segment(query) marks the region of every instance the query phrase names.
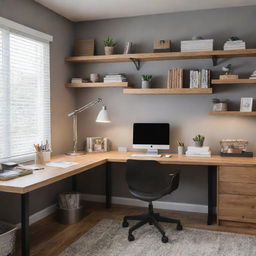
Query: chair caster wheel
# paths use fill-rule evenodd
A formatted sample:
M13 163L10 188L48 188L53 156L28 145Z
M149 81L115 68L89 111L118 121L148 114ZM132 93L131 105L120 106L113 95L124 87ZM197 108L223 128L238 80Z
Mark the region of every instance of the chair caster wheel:
M183 226L181 224L177 224L176 230L180 231L183 230Z
M163 243L167 243L168 241L168 237L167 236L163 236L161 240L162 240Z
M149 225L153 225L153 223L151 222L149 222Z
M135 237L131 234L129 234L128 237L128 241L134 241L135 239Z
M123 221L122 226L123 228L124 226L124 228L129 226L129 223L127 221Z

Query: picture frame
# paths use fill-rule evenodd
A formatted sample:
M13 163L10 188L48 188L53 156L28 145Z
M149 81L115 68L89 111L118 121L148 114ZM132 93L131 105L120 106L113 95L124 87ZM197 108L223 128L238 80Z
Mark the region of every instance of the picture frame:
M100 137L87 137L86 140L86 151L89 152L107 152L108 150L108 138Z
M240 112L252 112L253 106L253 98L251 97L243 97L242 99L241 97L240 108Z

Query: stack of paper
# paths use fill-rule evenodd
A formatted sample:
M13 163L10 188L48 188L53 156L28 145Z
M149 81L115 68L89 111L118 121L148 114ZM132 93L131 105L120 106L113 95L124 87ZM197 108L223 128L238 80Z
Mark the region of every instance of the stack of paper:
M193 40L181 41L181 52L187 52L204 51L212 51L213 49L213 39L206 39L204 40Z
M188 146L186 153L187 156L196 156L205 157L209 157L211 156L211 152L209 147L208 146L202 147L200 147Z
M110 75L106 75L104 78L104 82L123 82L127 81L126 77L122 74L108 74Z
M246 49L246 45L244 41L242 40L238 40L234 41L226 41L224 45L224 50L231 50L242 49Z

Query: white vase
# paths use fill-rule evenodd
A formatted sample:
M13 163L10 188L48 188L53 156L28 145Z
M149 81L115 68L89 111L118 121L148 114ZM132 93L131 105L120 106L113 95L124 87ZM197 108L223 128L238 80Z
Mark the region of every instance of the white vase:
M142 80L142 89L150 88L150 81L148 81Z

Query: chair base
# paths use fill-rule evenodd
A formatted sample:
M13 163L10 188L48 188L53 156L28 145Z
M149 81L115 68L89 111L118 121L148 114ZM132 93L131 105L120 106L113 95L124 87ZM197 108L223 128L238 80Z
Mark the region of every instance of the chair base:
M144 225L148 223L155 226L162 235L162 240L163 244L168 242L168 238L165 234L165 232L159 222L172 223L173 223L177 224L176 229L178 230L182 230L183 228L181 223L180 220L163 217L158 214L160 213L154 213L153 208L152 202L150 202L148 208L148 213L146 214L130 216L124 216L122 226L124 227L128 227L129 225L128 220L141 220L129 229L128 236L128 240L131 241L135 240L134 236L133 236L132 232Z

